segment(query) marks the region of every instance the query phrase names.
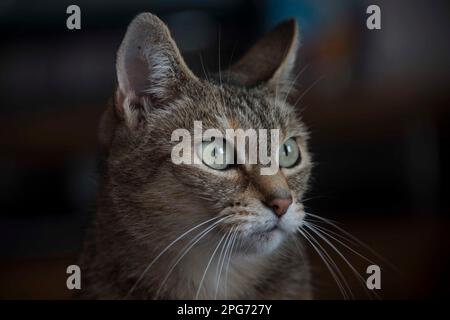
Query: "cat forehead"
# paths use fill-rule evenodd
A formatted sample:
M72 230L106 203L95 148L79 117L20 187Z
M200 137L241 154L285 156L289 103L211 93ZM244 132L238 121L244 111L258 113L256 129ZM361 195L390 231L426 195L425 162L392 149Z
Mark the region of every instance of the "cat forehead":
M212 119L211 124L207 123L206 125L216 125L220 129L225 129L229 128L234 129L251 129L279 129L288 127L295 123L295 116L292 107L288 105L284 99L280 99L263 87L250 89L224 85L220 85L211 90L203 102L203 108L210 113L207 117Z
M248 89L223 85L206 84L203 88L186 91L172 104L166 108L155 111L151 120L151 131L165 132L180 128L193 131L195 121L200 121L203 130L216 129L224 133L226 129L252 129L256 130L263 129L280 129L282 137L306 135L302 122L298 119L292 107L283 98L269 92L263 88Z

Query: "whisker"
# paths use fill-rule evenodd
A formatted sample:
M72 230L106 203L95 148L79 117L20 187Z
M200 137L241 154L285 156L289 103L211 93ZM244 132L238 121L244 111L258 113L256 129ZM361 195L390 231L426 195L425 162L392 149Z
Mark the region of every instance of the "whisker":
M338 221L334 220L317 215L311 213L307 213L305 212L308 216L313 217L320 220L324 221L324 222L332 224L334 226L332 223L337 224L342 224Z
M228 65L228 69L230 68L233 61L233 57L237 46L237 41L236 41L233 47L229 60ZM227 81L230 81L231 72L228 72L227 75Z
M195 245L197 243L215 228L216 228L218 224L228 218L229 218L229 215L228 215L215 222L211 225L207 227L193 238L185 247L181 250L182 254L180 253L177 259L168 271L160 286L155 295L155 297L158 297L160 292L164 286L170 275L175 268L176 266L183 258Z
M164 249L154 258L144 270L140 276L136 281L125 297L126 299L132 293L138 284L142 279L148 271L160 257L176 243L188 234L205 224L221 217L219 216L220 217L215 217L207 220L191 228L182 234L174 240Z
M220 240L218 244L212 254L208 262L202 277L198 287L197 292L195 298L195 300L197 300L199 296L203 283L210 265L215 256L216 253L222 242L228 234L229 233L225 233Z
M293 80L292 80L290 85L285 96L283 104L285 104L290 93L297 81L299 77L300 76L309 68L310 64L308 63L301 69Z
M229 232L223 247L222 246L221 254L220 254L217 266L218 271L217 272L216 288L215 293L214 299L218 298L217 297L221 276L223 268L227 253L231 244L231 238L233 234L234 228L234 226ZM225 251L223 250L225 247ZM222 255L223 252L223 257Z
M312 196L304 199L300 199L301 203L304 203L311 200L320 199L326 198L328 197L321 195L323 196L319 195L317 196Z
M328 232L328 233L340 238L344 241L346 241L351 244L357 246L359 246L359 244L355 241L349 238L344 235L338 233L328 228L325 228L325 227L321 225L323 224L327 224L322 221L318 220L310 220L304 219L305 222L310 223L321 230L324 231ZM318 223L322 223L321 224L320 226Z
M304 225L308 228L323 240L338 254L354 273L361 282L361 285L368 295L370 298L370 295L368 290L365 284L365 280L361 275L348 260L339 250L339 249L328 240L325 235L324 236L321 232L310 225ZM371 292L376 296L379 298L379 297L375 292Z
M305 212L307 216L310 216L323 221L324 222L335 228L354 241L362 247L367 250L377 258L387 265L393 270L400 274L401 274L400 270L388 260L374 250L368 245L362 241L358 239L358 238L342 228L338 226L338 222L313 214Z
M328 258L330 263L331 263L340 278L345 285L345 287L349 290L351 298L351 300L355 298L352 290L344 275L333 258L332 256L318 240L318 239L315 238L313 234L310 233L305 229L302 230L309 236L323 252Z
M203 61L202 55L203 54L199 53L200 61L203 72L207 81L209 81L209 78L206 72Z
M312 236L305 231L307 230L297 229L300 233L310 244L317 253L324 263L330 272L338 287L345 300L349 299L347 291L342 284L340 279L342 279L345 284L345 279L340 271L334 263L329 255ZM346 285L351 295L353 296L349 287ZM322 249L323 253L319 250L319 246ZM341 275L338 278L338 272ZM313 239L317 246L312 241ZM336 267L336 272L334 271Z
M322 76L319 78L310 85L299 97L295 102L294 105L295 106L299 103L308 92L322 80L326 77L324 76Z
M228 282L229 266L231 261L234 248L236 243L240 238L238 240L238 232L237 227L236 229L233 236L233 240L228 259L225 272L225 293L224 297L228 298Z
M220 85L222 88L222 83L221 66L221 34L221 30L219 25L218 36L218 59L219 75Z
M377 264L365 256L361 254L351 247L342 241L338 239L329 233L333 233L337 235L335 236L342 236L331 231L325 228L309 223L305 221L305 224L311 227L316 228L320 231L325 235L334 240L345 247L346 248L366 261L372 264Z
M300 240L298 240L298 237L294 237L294 243L301 257L302 261L305 261L305 256L303 250L304 252L304 247Z

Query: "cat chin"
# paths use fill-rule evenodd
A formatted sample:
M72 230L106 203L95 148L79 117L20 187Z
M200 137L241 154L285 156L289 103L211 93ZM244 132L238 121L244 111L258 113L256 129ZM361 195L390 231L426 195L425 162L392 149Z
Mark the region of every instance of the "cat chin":
M272 252L278 248L283 242L286 238L286 233L280 229L277 228L271 231L260 232L249 235L246 242L248 243L248 248L244 251L249 254L268 254ZM246 247L247 243L243 246Z

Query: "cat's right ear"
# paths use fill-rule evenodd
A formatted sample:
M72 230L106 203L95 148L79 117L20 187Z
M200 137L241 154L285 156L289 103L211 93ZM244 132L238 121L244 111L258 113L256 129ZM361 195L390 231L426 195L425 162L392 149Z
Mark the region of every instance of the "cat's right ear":
M118 85L116 96L115 108L119 117L125 120L128 126L135 126L138 121L150 113L152 108L158 108L176 99L181 87L188 81L198 81L195 76L186 65L166 25L155 15L148 13L141 13L130 24L118 52L116 65Z

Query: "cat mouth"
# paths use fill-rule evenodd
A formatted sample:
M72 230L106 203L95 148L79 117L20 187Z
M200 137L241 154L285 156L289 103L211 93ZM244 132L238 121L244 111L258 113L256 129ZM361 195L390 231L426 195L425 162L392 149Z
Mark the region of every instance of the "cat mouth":
M257 235L269 235L277 231L281 231L281 229L278 224L273 224L275 225L271 226L270 227L263 230L256 232Z
M285 239L286 233L278 223L271 223L270 225L266 225L250 232L244 237L247 240L243 240L248 243L248 248L252 248L254 253L269 253L278 247L281 242ZM253 251L245 251L250 253Z

